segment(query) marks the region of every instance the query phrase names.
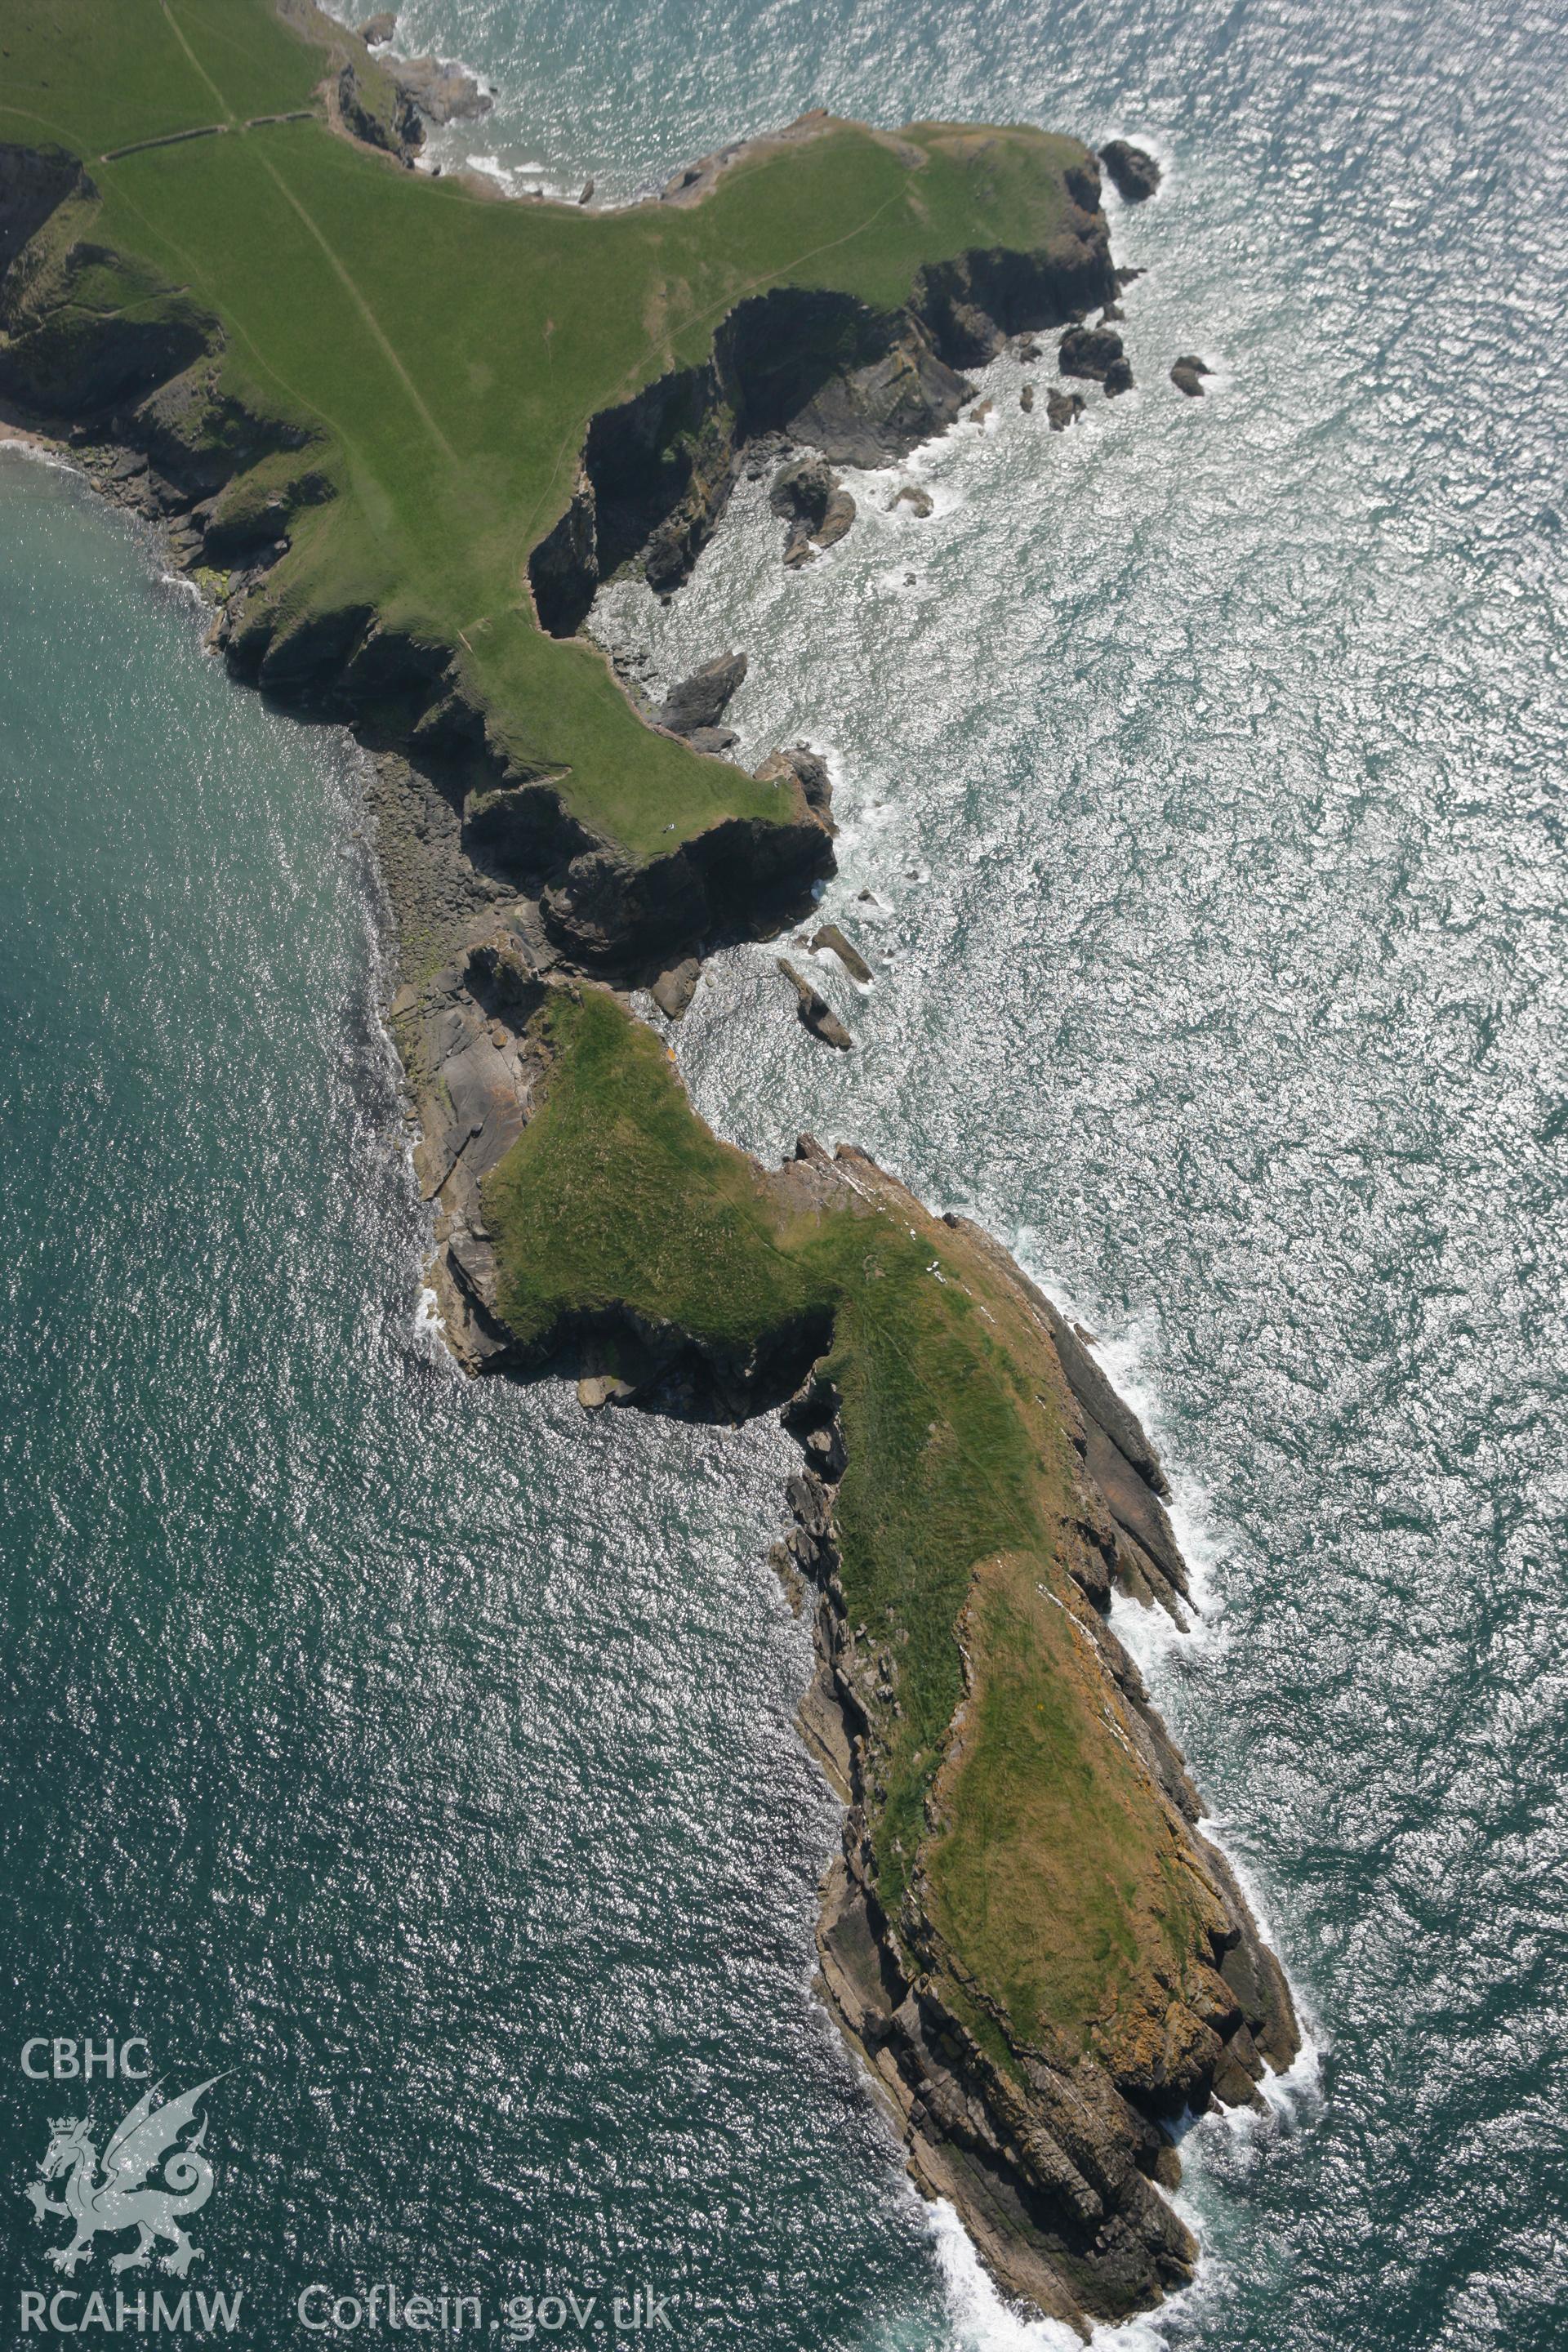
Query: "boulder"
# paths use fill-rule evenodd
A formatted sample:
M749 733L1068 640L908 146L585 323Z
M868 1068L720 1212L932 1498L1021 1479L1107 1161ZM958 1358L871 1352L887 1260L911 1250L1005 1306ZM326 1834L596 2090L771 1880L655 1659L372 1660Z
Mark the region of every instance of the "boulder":
M1060 432L1076 422L1085 410L1085 403L1081 395L1076 393L1069 394L1054 388L1047 394L1047 414L1050 429L1054 432Z
M384 46L391 41L395 28L396 14L395 10L387 10L372 16L358 26L359 37L371 47Z
M773 512L791 522L783 559L789 568L799 568L817 551L832 545L847 532L857 514L855 500L842 487L829 467L821 459L806 456L782 467L770 488L769 501Z
M1148 152L1123 141L1117 140L1110 142L1100 151L1100 160L1121 197L1130 204L1142 201L1152 195L1159 186L1162 175L1159 164Z
M1062 336L1058 348L1058 369L1064 374L1108 383L1114 371L1126 366L1124 348L1121 336L1110 328L1079 326L1071 328Z
M1020 389L1019 403L1021 410L1025 413L1032 412L1035 403L1035 385L1031 383L1026 382Z
M691 1003L700 974L700 963L693 957L684 960L659 974L652 984L649 992L659 1011L671 1022L679 1022Z
M889 511L895 511L900 505L908 505L915 517L921 519L929 518L933 510L933 502L930 493L921 486L914 484L903 484L889 502Z

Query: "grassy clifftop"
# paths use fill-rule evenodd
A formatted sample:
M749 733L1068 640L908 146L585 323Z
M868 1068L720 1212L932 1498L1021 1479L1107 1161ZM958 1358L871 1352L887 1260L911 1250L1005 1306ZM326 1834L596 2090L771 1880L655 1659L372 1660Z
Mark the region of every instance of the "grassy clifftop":
M107 320L218 323L222 344L187 409L185 433L217 439L237 414L283 423L309 450L292 469L275 459L250 489L283 516L292 545L266 587L273 638L375 615L410 640L457 653L465 682L518 772L563 776L567 805L594 829L644 858L730 814L777 820L782 794L640 724L595 652L542 636L527 595L526 558L566 508L589 420L669 372L705 361L718 323L746 297L786 285L836 290L882 310L905 303L920 270L976 249L1037 249L1058 234L1068 209L1062 176L1083 151L1035 131L973 131L923 125L893 138L851 124L747 152L699 203L591 213L571 206L489 203L462 185L405 172L331 133L316 89L348 58L369 80L377 73L354 38L316 17L314 42L279 20L267 0L10 0L0 97L0 140L60 145L83 161L95 193L73 201L50 232L55 250L14 327L52 333L60 352L34 355L43 388L71 341ZM243 515L245 481L226 492L229 515Z

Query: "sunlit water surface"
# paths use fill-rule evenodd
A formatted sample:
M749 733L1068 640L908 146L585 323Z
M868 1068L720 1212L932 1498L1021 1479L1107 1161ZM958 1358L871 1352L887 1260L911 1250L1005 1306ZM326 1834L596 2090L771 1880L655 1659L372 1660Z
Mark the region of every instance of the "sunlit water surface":
M752 660L731 715L748 754L806 736L835 754L841 875L826 898L878 966L868 992L814 966L858 1036L848 1057L813 1045L763 950L721 959L676 1039L701 1108L728 1134L774 1155L803 1128L862 1142L935 1200L978 1214L1098 1330L1165 1447L1208 1611L1191 1643L1130 1628L1299 1986L1314 2057L1266 2122L1192 2134L1185 2200L1209 2250L1199 2284L1140 2337L1212 2352L1557 2345L1563 2305L1564 1223L1562 228L1567 42L1546 12L1508 7L693 7L413 0L403 45L463 56L501 89L498 114L443 148L626 195L700 150L819 101L889 121L942 113L1145 136L1169 166L1156 203L1112 216L1140 390L1060 437L1018 408L1016 361L990 372L994 413L890 475L853 478L862 520L833 556L789 576L757 485L673 604L616 588L598 625L672 674L731 644ZM353 758L230 688L142 540L57 473L0 462L0 621L6 1412L0 1432L8 1594L5 1978L28 2032L144 2031L174 2079L236 2067L213 2099L224 2182L199 2222L208 2279L246 2283L262 2345L289 2341L300 2285L669 2291L683 2343L935 2348L1026 2341L921 2208L809 1989L815 1881L836 1822L789 1727L806 1645L763 1561L787 1458L780 1438L582 1416L568 1392L463 1384L417 1326L420 1232L385 1049ZM1 2071L17 2190L66 2095ZM48 2278L21 2197L7 2197L17 2277ZM1218 370L1202 404L1163 380L1188 349ZM931 488L931 519L885 511L901 478Z

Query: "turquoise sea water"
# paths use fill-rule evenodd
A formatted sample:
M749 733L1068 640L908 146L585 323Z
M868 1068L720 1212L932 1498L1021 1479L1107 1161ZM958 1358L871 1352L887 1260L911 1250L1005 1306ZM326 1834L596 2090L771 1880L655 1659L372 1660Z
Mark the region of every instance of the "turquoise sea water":
M504 101L455 148L629 192L709 145L820 101L891 121L942 112L1145 136L1170 167L1157 203L1113 220L1140 390L1060 438L1018 411L1016 363L994 370L994 415L910 464L938 504L929 522L882 511L891 479L857 481L862 520L830 560L787 578L752 495L670 608L616 591L600 622L673 670L732 643L752 656L733 715L750 750L805 734L836 753L843 876L828 898L879 967L868 997L823 972L860 1041L847 1058L811 1046L761 953L717 966L678 1036L700 1105L730 1134L773 1152L800 1127L863 1142L936 1200L979 1214L1100 1332L1166 1449L1209 1608L1195 1641L1145 1643L1151 1675L1300 1987L1316 2058L1267 2123L1193 2133L1184 2195L1209 2252L1198 2289L1131 2339L1215 2352L1555 2347L1564 2329L1564 1213L1562 236L1567 41L1550 13L1521 7L711 8L416 0L405 45L462 54ZM4 1969L16 2036L144 2032L172 2086L233 2066L211 2101L219 2175L192 2284L244 2286L256 2344L296 2343L299 2289L614 2294L651 2280L687 2344L930 2348L1020 2340L921 2207L808 1988L815 1880L836 1822L789 1728L805 1643L763 1563L786 1460L775 1432L693 1432L458 1381L417 1325L419 1234L384 1042L353 757L229 687L142 538L58 473L0 458L4 1324L0 1496L7 1583ZM52 2283L20 2189L69 2097L3 2054L5 2288ZM1163 382L1187 349L1219 370L1201 404Z

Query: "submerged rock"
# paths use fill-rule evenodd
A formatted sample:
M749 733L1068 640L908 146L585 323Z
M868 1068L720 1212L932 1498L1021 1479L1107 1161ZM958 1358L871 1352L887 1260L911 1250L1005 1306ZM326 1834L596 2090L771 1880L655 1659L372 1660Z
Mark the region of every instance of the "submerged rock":
M822 995L785 958L779 958L777 968L796 992L799 1017L803 1024L823 1042L839 1050L849 1051L854 1044L850 1034Z
M1144 201L1157 191L1162 176L1159 163L1146 152L1120 139L1110 142L1100 151L1100 159L1119 193L1127 203Z

